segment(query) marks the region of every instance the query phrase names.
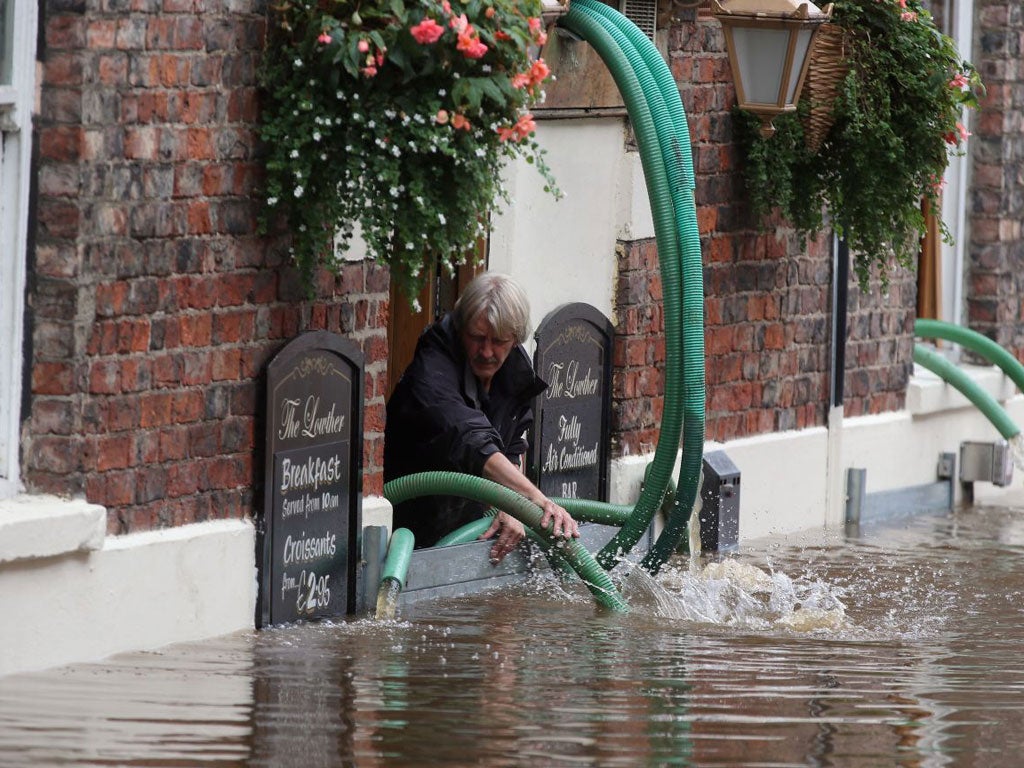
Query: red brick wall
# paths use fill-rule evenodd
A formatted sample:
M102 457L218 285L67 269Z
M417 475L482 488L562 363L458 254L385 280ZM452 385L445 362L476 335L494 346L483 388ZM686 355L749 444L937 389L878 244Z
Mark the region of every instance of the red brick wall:
M977 0L976 63L987 88L987 95L972 123L972 190L969 198L971 238L968 256L970 275L965 285L967 300L966 324L1014 352L1019 357L1024 356L1024 306L1020 299L1024 292L1024 198L1021 191L1024 186L1024 123L1021 118L1021 106L1024 102L1024 70L1020 65L1024 40L1024 19L1020 4L1003 0Z
M30 254L31 409L23 431L22 473L29 490L79 495L109 508L109 531L120 533L214 518L248 516L258 504L262 467L256 466L261 368L287 339L306 329L328 329L358 341L367 357L364 493L381 492L388 275L386 269L363 263L347 263L336 278L324 274L317 301L306 301L290 271L282 266L283 243L255 236L259 180L256 69L266 27L263 3L214 0L51 0L43 9L41 113L38 120L38 204L34 254Z
M742 159L732 143L730 110L736 99L719 24L695 18L673 25L669 37L669 63L678 83L690 126L696 181L696 204L704 267L706 379L706 439L720 441L751 435L825 424L830 402L832 256L827 234L807 243L782 221L758 223L749 211L740 174ZM619 243L613 422L618 456L651 450L657 443L664 402L664 327L660 277L654 240ZM858 415L902 408L911 364L915 285L911 275L897 273L886 293L876 284L864 295L852 279L849 310L844 409L847 414Z

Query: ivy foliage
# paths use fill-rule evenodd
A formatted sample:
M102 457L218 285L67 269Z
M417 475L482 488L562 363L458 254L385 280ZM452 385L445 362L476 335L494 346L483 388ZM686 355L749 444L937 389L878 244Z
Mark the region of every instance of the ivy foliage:
M755 214L763 218L776 208L803 234L816 234L828 221L838 236L846 238L854 257L854 268L863 287L875 271L885 284L894 265L913 267L926 224L921 201L928 200L933 210L938 211L943 176L950 154L962 154L968 133L964 125L965 109L976 107L984 90L975 68L960 57L953 41L938 30L930 13L916 0L836 0L831 21L845 31L848 72L839 85L833 112L834 122L817 152L809 150L804 135L808 106L805 93L796 112L775 119L776 135L764 140L758 132L759 120L736 109L737 140L745 154L745 180ZM947 243L952 239L944 222L940 230Z

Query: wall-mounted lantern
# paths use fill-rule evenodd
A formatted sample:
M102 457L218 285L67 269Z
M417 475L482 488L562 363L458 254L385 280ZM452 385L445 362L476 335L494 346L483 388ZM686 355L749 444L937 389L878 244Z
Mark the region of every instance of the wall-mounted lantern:
M831 18L832 4L827 5L823 11L813 4L804 0L727 0L725 5L713 0L715 17L722 23L739 106L760 116L762 121L761 134L767 138L775 132L772 121L776 115L795 110L806 73L814 38L819 26Z

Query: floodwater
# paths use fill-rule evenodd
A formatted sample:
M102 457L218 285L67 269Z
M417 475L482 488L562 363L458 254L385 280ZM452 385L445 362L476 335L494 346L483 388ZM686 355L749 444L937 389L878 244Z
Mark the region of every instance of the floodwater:
M5 766L466 766L838 766L843 767L1024 766L1024 510L978 508L937 516L920 516L862 530L858 536L760 542L696 572L681 558L653 582L635 573L621 580L633 612L619 616L599 610L579 584L564 587L547 571L521 586L470 598L424 603L400 611L397 621L380 624L367 620L280 628L0 679L0 765Z

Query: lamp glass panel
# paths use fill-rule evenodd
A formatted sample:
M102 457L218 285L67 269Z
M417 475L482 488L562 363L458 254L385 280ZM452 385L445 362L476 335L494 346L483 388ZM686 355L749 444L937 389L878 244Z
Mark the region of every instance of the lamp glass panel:
M745 98L748 103L767 104L778 104L788 42L788 31L781 29L771 29L740 27L734 26L732 31L733 41Z
M786 104L795 103L796 88L799 83L799 79L801 68L808 53L809 46L814 30L809 28L802 28L797 31L797 36L794 55L787 85Z

